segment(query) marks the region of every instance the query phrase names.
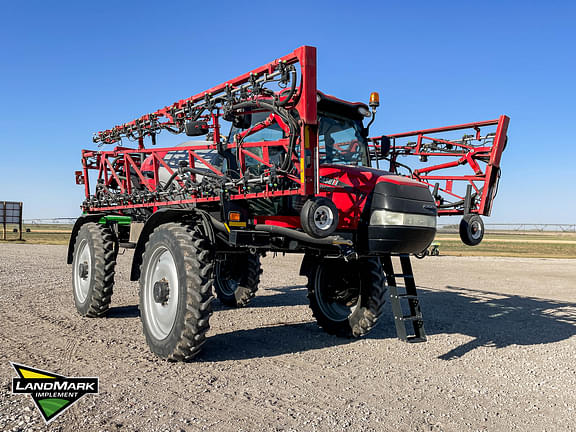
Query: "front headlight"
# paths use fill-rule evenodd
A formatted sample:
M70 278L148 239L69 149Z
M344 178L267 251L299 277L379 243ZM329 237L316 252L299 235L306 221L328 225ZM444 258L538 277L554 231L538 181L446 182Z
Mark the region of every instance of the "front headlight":
M399 226L412 226L421 227L436 228L437 217L432 215L426 215L407 213L394 212L386 210L373 210L370 220L370 225L375 225L384 226L388 225Z

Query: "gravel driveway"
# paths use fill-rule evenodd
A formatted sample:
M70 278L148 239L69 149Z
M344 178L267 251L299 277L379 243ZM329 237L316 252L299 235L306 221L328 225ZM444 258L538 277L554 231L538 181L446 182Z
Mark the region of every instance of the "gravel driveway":
M128 281L130 251L119 257L113 306L107 319L83 319L76 313L72 297L69 266L65 264L66 247L1 244L0 255L0 430L101 431L195 431L199 430L236 431L576 431L576 260L469 257L433 257L414 261L415 278L420 290L428 343L407 344L397 340L389 306L377 328L365 339L349 341L324 334L312 320L305 293L305 278L298 276L299 255L264 259L261 290L248 309L228 310L216 303L208 341L200 358L190 363L168 363L149 353L141 328L137 303L138 284ZM15 376L10 360L69 376L99 376L100 394L86 396L46 428L29 395L10 395L11 378Z

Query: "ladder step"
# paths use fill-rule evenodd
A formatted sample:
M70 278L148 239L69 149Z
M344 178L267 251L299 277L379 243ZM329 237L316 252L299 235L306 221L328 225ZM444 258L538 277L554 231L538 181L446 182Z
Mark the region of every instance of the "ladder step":
M415 277L411 274L394 274L391 276L395 277L402 278L413 278Z
M399 317L398 318L399 320L406 321L416 321L421 320L423 319L422 315L418 314L416 315L407 315Z
M406 338L407 343L408 342L413 343L427 342L427 338L426 337L416 336L410 336Z
M391 295L391 297L401 299L414 300L418 300L418 296L417 295L405 294L400 294L398 295Z

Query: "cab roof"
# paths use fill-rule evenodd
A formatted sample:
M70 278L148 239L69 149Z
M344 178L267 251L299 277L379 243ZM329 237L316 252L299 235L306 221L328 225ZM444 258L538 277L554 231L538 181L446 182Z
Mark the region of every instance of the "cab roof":
M365 117L357 110L362 107L369 111L369 107L365 104L361 102L351 102L343 100L331 95L326 94L318 90L318 111L329 112L336 113L349 118L362 119Z

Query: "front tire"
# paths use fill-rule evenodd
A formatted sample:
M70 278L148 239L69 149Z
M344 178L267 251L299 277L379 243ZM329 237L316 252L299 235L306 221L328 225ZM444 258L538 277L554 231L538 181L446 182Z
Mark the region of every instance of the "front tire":
M80 315L91 318L104 316L108 311L113 291L117 249L112 230L104 225L90 222L82 225L76 237L75 242L73 260L73 271L72 280L75 305Z
M216 261L214 279L214 286L217 297L224 305L231 307L243 307L249 304L258 289L261 271L260 257L258 255L248 254L229 254Z
M175 361L182 361L191 359L199 353L206 339L211 313L213 270L211 244L198 226L191 226L181 223L166 223L156 228L152 233L146 245L141 269L140 288L140 308L144 334L151 351L163 358Z
M368 258L349 262L338 259L324 259L311 269L308 275L308 297L313 314L319 324L327 333L343 337L360 337L365 335L375 326L382 311L385 300L386 289L382 267L379 258Z

